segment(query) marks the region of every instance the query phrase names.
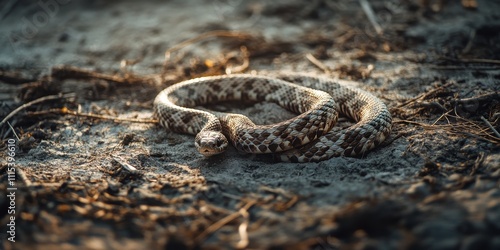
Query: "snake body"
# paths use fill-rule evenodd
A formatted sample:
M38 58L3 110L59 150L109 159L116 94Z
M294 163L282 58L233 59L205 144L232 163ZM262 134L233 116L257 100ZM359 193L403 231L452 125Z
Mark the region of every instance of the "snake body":
M238 150L251 153L274 153L280 161L303 162L320 161L339 156L352 156L361 155L377 146L390 134L392 118L385 104L368 92L341 84L338 80L301 74L294 74L267 76L240 74L205 77L189 80L170 86L159 93L154 102L155 115L159 120L161 125L172 131L196 135L195 145L199 152L207 156L223 152L229 144L228 139ZM273 102L299 115L293 118L276 124L266 125L256 125L246 116L236 114L209 112L194 108L198 106L223 101L266 101ZM331 130L337 120L338 112L354 120L356 124L341 130Z

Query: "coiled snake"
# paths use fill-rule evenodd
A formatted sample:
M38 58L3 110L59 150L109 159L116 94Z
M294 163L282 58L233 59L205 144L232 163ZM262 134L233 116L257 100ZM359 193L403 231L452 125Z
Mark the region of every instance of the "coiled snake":
M159 120L161 125L172 131L196 135L195 146L205 157L223 152L229 144L228 139L238 150L251 153L274 153L280 161L303 162L320 161L339 156L352 156L361 155L377 146L390 134L392 118L385 104L368 92L342 84L337 80L300 74L293 74L270 76L237 74L197 78L172 85L159 93L154 102L155 115ZM266 125L256 125L244 115L203 111L194 108L198 106L221 101L241 101L266 101L273 102L299 115L293 118L276 124ZM337 120L338 112L356 121L354 125L341 130L331 131Z

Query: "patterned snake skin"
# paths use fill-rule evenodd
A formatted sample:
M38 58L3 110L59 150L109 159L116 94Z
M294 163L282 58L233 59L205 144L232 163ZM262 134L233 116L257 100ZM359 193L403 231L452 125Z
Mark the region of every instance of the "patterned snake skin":
M155 114L163 126L172 131L196 135L195 145L199 152L207 156L223 152L228 146L228 139L238 150L251 153L275 153L277 159L282 161L301 162L316 162L339 156L352 156L361 155L378 145L390 134L392 118L386 106L376 97L362 90L345 86L337 80L300 74L292 74L267 76L236 74L230 75L198 78L182 82L171 86L159 93L154 102ZM274 102L290 111L300 114L296 117L273 125L256 125L244 115L201 111L194 107L222 101L265 101ZM338 112L356 121L358 123L339 131L330 131L337 120Z

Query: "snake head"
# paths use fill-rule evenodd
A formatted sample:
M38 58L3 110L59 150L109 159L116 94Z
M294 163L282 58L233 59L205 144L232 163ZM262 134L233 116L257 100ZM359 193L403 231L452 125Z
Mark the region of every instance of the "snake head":
M222 153L227 149L228 145L228 141L222 133L214 131L202 131L198 133L195 139L195 146L199 152L205 156L210 156Z

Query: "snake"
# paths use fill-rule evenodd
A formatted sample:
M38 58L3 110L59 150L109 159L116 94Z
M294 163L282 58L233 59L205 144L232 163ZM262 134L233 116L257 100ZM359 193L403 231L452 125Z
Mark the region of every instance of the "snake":
M231 143L237 150L254 154L273 154L277 160L287 162L320 162L334 157L349 156L361 156L378 146L390 135L392 118L387 106L378 98L368 92L350 85L350 81L299 73L286 73L269 75L239 74L199 77L174 84L161 91L156 97L153 103L155 116L163 127L170 131L195 135L195 147L203 155L208 157L224 152ZM198 107L226 101L251 102L273 102L298 115L294 117L274 124L257 125L244 115L203 110ZM354 121L354 124L342 129L333 129L340 114Z

